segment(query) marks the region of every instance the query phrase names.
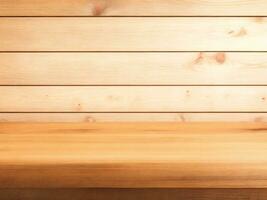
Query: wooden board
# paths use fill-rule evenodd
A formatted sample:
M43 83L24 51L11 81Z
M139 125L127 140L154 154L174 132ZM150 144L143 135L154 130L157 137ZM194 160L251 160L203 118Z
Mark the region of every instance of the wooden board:
M0 113L0 122L200 122L204 121L205 122L209 121L218 122L267 122L267 113Z
M212 18L204 18L178 17L168 18L152 17L142 18L138 17L118 18L43 18L4 18L0 18L0 36L1 40L0 47L0 51L267 51L267 39L266 41L267 27L266 18L236 18L232 17Z
M0 128L0 144L1 148L0 155L0 186L6 188L88 188L92 187L127 188L252 188L267 188L267 147L267 123L134 123L90 123L41 124L19 123L1 123Z
M148 0L144 1L136 0L66 0L62 1L46 0L38 0L38 2L33 0L20 0L15 2L8 0L0 0L0 15L3 16L75 16L152 16L242 16L267 16L266 0L228 0L220 1L208 0L202 1L186 0L182 1L178 0Z
M231 87L225 86L154 86L147 87L137 86L128 87L124 86L71 86L67 87L55 86L45 86L41 87L27 86L19 86L15 87L5 86L0 86L0 95L5 98L0 98L0 112L267 112L267 102L266 104L267 91L266 86L256 87L258 86L235 86Z
M0 84L3 85L206 85L267 85L267 53L226 53L222 52L206 53L135 53L130 53L0 53L0 63L1 67L0 74Z
M46 200L50 199L57 200L83 200L87 199L94 200L134 200L138 199L145 200L143 199L164 200L175 200L179 199L184 200L186 199L191 200L234 200L266 200L267 196L267 189L158 189L109 189L90 188L86 189L0 189L1 200L16 200L20 199L35 200Z

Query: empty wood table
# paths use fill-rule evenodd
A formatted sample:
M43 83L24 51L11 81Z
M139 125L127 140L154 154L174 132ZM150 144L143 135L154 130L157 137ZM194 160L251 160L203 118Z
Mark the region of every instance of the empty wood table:
M61 192L61 199L73 198L74 192L79 199L93 192L95 199L102 199L104 191L95 188L110 188L106 194L114 197L114 190L123 190L122 195L139 196L133 190L153 196L157 199L162 198L167 191L171 193L170 197L177 198L182 195L200 195L209 192L223 197L230 196L229 198L242 199L252 195L257 195L260 199L266 197L267 192L262 188L267 188L267 123L0 123L0 179L1 193L5 196L30 192L31 196L40 194L44 197L49 194L53 195L49 190ZM160 195L154 194L161 191Z

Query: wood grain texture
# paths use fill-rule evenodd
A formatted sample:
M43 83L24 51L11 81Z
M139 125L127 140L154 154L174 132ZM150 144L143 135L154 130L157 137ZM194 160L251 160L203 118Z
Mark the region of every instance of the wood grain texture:
M210 17L204 18L178 17L168 18L152 17L142 18L138 17L118 18L33 18L11 18L5 17L0 19L0 36L1 40L0 47L0 51L267 51L267 39L266 41L267 28L266 18L233 18L235 17L215 18Z
M113 200L134 200L138 199L143 200L149 199L158 200L175 200L179 199L184 200L226 200L266 200L267 196L267 189L158 189L160 188L154 189L99 189L89 188L87 189L0 189L1 200L25 200L23 199L32 200L46 200L50 199L57 200L108 200L106 199Z
M68 86L64 87L58 86L44 86L40 87L28 86L0 86L0 93L3 98L0 98L0 112L267 112L267 105L266 100L267 94L267 90L265 86L258 87L256 86L235 86L231 87L225 86L209 86L211 87L201 86L135 86L130 87L124 86Z
M0 113L0 122L206 122L210 121L217 122L267 122L267 113Z
M5 85L200 85L208 84L213 85L267 85L267 53L226 53L222 52L206 53L199 53L194 53L0 53L0 63L1 67L0 76L0 84Z
M15 2L8 0L0 0L0 15L3 16L75 16L241 16L239 15L248 16L267 16L266 8L267 9L265 0L227 0L221 1L207 0L203 1L189 0L148 0L144 1L136 0L66 0L62 1L44 0L38 0L38 2L33 0L20 0Z
M80 188L100 187L119 188L243 188L267 188L267 147L267 123L138 123L74 123L50 124L42 123L38 124L22 123L1 123L0 128L0 142L1 146L0 157L0 186L7 188Z

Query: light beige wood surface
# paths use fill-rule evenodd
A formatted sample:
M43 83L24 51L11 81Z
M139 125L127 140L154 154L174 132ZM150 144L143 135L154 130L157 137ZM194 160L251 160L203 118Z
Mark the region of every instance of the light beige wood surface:
M223 52L205 53L201 52L191 53L143 53L139 52L137 53L0 53L0 60L1 69L0 74L0 84L5 85L200 85L206 84L217 85L229 85L233 84L240 85L267 85L267 53L239 53Z
M68 86L63 87L57 86L45 86L41 87L27 86L19 86L15 87L5 86L0 86L0 93L3 98L0 99L0 111L3 112L196 112L263 112L267 112L267 102L266 104L267 91L266 86L256 87L258 86L235 86L231 87L225 86L209 86L211 87L201 86L135 86L130 87L122 86Z
M202 0L66 0L62 1L44 0L0 0L0 199L52 199L56 200L83 199L97 200L106 199L164 199L217 200L226 199L245 200L249 199L265 200L267 188L267 55L267 0ZM41 122L85 122L81 123L39 123ZM25 122L23 123L2 123L4 122ZM163 189L159 188L174 188L177 190ZM236 188L234 190L217 188ZM139 188L155 188L143 190ZM251 188L266 188L261 190Z
M75 16L149 16L242 16L266 16L267 13L266 0L227 0L221 1L207 0L203 1L189 0L144 0L146 1L138 0L66 0L62 1L46 0L20 0L15 3L10 0L0 0L0 15L3 16Z
M267 113L0 113L0 122L205 122L209 121L220 122L267 122Z
M245 18L223 17L219 18L205 17L206 18L176 17L170 18L150 17L142 18L138 17L116 18L30 18L4 18L0 18L0 36L1 40L0 47L0 51L267 51L267 42L266 38L267 30L266 18Z
M0 157L0 186L6 188L86 188L90 187L133 188L229 188L267 188L267 168L267 127L266 123L136 123L90 123L41 124L19 123L1 123L0 128L0 142L1 146Z

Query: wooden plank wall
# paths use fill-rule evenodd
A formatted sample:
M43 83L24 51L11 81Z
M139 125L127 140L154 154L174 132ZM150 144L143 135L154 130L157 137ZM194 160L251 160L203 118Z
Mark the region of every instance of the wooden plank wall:
M67 0L63 1L47 0L22 0L16 1L0 0L0 121L44 122L115 121L267 121L267 0L235 0L219 1L209 0L203 1L187 0L183 1L177 0Z

